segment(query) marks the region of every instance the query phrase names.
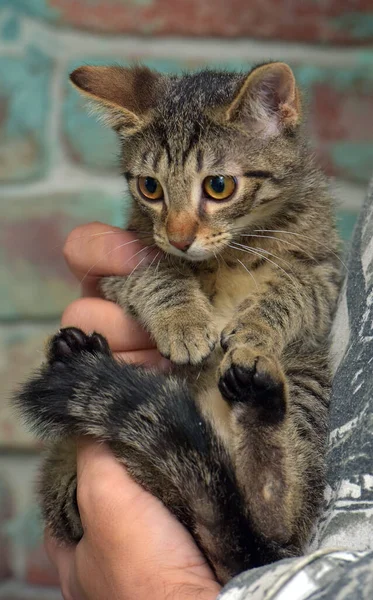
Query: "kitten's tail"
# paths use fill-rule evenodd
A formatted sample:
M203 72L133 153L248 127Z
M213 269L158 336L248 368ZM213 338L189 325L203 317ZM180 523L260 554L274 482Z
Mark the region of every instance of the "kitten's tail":
M118 363L110 355L82 352L71 357L68 364L56 363L45 367L24 386L16 400L23 414L42 439L53 440L82 435L91 435L110 444L115 454L124 462L135 479L163 502L190 531L206 556L218 579L223 582L245 569L274 561L288 554L276 544L264 539L253 529L237 484L230 458L210 424L204 419L185 385L182 381L137 367Z

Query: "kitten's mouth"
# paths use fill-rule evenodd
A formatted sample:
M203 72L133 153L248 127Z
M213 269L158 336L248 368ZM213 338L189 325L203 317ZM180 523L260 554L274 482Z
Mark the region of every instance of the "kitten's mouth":
M183 250L174 246L170 244L169 245L166 251L169 254L183 258L189 261L193 261L198 262L206 260L214 256L214 253L196 243L194 243L187 248Z
M215 257L223 251L227 243L227 239L216 239L219 234L214 235L215 240L208 240L207 244L197 237L190 239L174 240L162 235L155 233L154 238L155 243L164 253L184 259L191 262L201 262Z
M168 242L159 240L155 240L157 245L161 250L167 254L181 258L193 262L200 262L214 257L218 252L206 248L196 241L189 245L181 247L177 247L177 246Z

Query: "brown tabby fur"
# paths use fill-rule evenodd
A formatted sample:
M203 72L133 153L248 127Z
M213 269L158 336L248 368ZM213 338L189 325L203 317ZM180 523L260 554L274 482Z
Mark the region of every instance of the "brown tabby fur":
M119 67L82 67L71 74L72 81L101 111L106 121L117 131L122 144L121 164L135 202L130 226L148 246L158 246L151 266L143 267L141 263L147 252L139 254L138 268L128 277L111 277L102 281L102 292L136 317L152 335L161 353L175 363L174 374L186 379L200 410L230 459L254 529L270 541L302 551L318 512L323 488L324 456L327 427L330 377L326 347L340 284L339 242L335 229L332 203L323 176L314 164L301 121L300 97L290 68L279 62L256 67L247 75L207 72L167 78L140 66L129 70ZM52 450L43 475L43 497L47 519L62 538L56 493L71 505L75 492L75 461L72 442L61 441ZM220 174L237 177L237 189L231 200L211 202L200 193L204 177ZM213 558L219 541L201 519L193 532L222 582L234 574ZM140 196L136 182L141 175L159 179L165 192L165 201L147 202ZM69 539L77 539L82 534L73 509L66 508L71 525ZM259 383L269 398L258 404L250 399ZM195 240L186 252L176 249L169 241ZM128 458L117 446L116 453L128 465ZM214 510L205 502L207 523ZM134 475L143 483L146 478L136 471Z

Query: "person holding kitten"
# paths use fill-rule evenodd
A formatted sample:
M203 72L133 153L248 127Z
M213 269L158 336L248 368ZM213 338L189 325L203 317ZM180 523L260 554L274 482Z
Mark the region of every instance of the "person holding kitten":
M143 67L80 67L71 76L72 82L101 112L120 137L122 167L134 201L130 228L137 236L96 223L72 234L64 250L71 269L83 283L83 296L64 311L63 328L49 341L46 363L18 394L17 404L42 438L52 441L42 472L39 489L47 528L47 547L58 568L65 600L217 598L223 584L222 599L269 598L307 598L285 591L300 572L312 592L335 583L327 574L336 568L346 577L347 564L370 560L370 555L321 547L312 554L310 544L320 542L314 532L323 498L331 377L328 345L341 282L341 262L332 201L324 178L316 166L301 127L301 98L291 69L283 63L268 63L254 68L247 76L209 71L169 78ZM335 416L329 449L330 482L345 466L338 449L345 444L346 414L356 428L355 404ZM86 438L75 443L83 434L109 443L107 448ZM133 367L128 362L157 367L159 371ZM360 480L369 486L370 475L363 472ZM138 323L142 324L156 344L157 350ZM322 598L338 598L338 590Z
M216 598L221 587L216 581L204 558L190 535L161 503L132 480L107 447L87 439L81 439L78 448L78 500L80 513L86 532L76 548L65 548L46 531L46 544L49 556L58 569L64 600L106 600L113 598L120 600L165 600L170 597L179 600L212 600ZM119 275L129 274L137 261L131 257L141 248L127 245L110 254L111 250L136 238L129 233L98 223L93 223L72 232L66 243L64 254L70 268L80 282L92 264L97 263L96 269L83 284L82 298L75 301L65 311L62 318L62 326L76 326L86 331L99 330L105 334L117 356L126 361L148 365L166 371L170 364L157 351L145 331L116 305L99 297L96 284L101 277L108 273ZM96 235L111 230L115 235ZM108 259L99 260L108 253Z
M58 570L64 600L106 600L111 597L120 600L215 600L221 589L192 538L158 500L146 492L131 479L106 446L88 439L81 439L78 448L78 500L83 523L86 528L83 538L76 547L66 548L55 541L47 530L45 539L49 557ZM100 223L92 223L72 232L65 246L65 257L70 268L80 282L92 264L97 264L91 278L83 283L82 297L67 307L62 318L62 326L77 326L88 332L97 329L104 331L115 353L124 360L143 363L166 371L170 365L153 346L147 334L115 305L100 298L96 288L98 279L108 273L125 274L133 268L131 257L141 248L129 250L128 246L119 249L117 253L110 253L112 249L131 240L130 234ZM315 587L310 587L311 600L340 600L349 584L349 599L368 598L373 584L366 579L373 573L373 553L339 552L330 558L331 551L321 555L316 562L318 572L335 573L326 584L319 578L312 581ZM222 600L262 600L263 596L253 596L243 575L234 595L230 590L220 596ZM291 600L306 600L304 580ZM349 539L349 545L353 549L362 542L358 539ZM96 236L105 231L114 231L114 236ZM297 572L307 575L305 568L301 563ZM341 591L333 589L339 579ZM367 222L366 215L362 213L361 224ZM290 572L293 565L294 558L286 568ZM352 269L352 278L356 277L357 269ZM109 252L108 258L99 260ZM342 476L336 471L337 480ZM267 573L261 577L266 581ZM373 221L370 228L373 235ZM363 294L364 286L359 286ZM360 579L354 575L359 572ZM342 524L340 538L344 528Z

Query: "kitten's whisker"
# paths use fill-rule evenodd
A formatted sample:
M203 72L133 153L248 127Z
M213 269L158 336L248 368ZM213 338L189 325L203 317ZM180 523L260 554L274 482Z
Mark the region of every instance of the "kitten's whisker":
M65 243L69 243L83 239L87 238L91 238L100 236L120 234L124 233L121 231L116 232L112 231L104 231L106 232L102 232L93 234L89 234L75 237L66 241ZM53 249L63 246L65 244L59 244L55 246L54 245Z
M113 252L123 247L140 241L139 239L135 239L130 241L123 244L121 244L116 247L103 255L96 263L94 263L86 273L80 282L80 284L82 284L89 274L101 261L107 257Z
M142 263L150 254L152 250L152 247L150 247L150 249L148 253L141 259L131 272L128 277L127 279L128 281L137 269Z
M248 273L252 278L254 281L255 285L258 291L258 288L259 290L257 282L252 272L246 267L242 261L237 258L236 257L237 262L239 262L242 266Z
M160 253L160 251L158 252L157 253L149 265L147 270L150 269L153 264L159 255Z
M220 255L220 257L225 265L226 265L226 266L229 270L229 267L223 256L224 255Z
M229 246L233 249L251 254L256 255L277 267L279 269L287 276L294 285L300 289L300 287L298 283L278 264L267 257L263 254L251 248L246 249L233 246Z
M158 261L157 265L155 269L155 274L158 274L158 271L160 263L164 257L162 254L160 258Z
M155 244L154 244L150 246L146 246L141 249L136 253L128 258L128 260L123 264L126 265L127 265L130 260L131 260L146 250L150 248L154 248L155 246Z
M52 250L62 247L67 243L69 243L83 239L87 238L91 238L98 237L106 235L117 235L121 234L126 233L126 229L122 231L111 231L101 232L93 234L89 234L75 237L53 247L52 246ZM144 238L149 237L153 234L148 234L146 235L140 235L137 241L139 241L139 239L146 239Z
M219 270L221 267L220 263L218 259L218 257L215 251L214 250L212 251L216 261L217 261L218 267Z
M295 248L299 251L303 253L307 256L312 260L319 264L319 261L316 259L309 253L299 246L287 240L284 240L275 236L260 235L250 234L241 234L243 238L244 237L248 237L257 238L270 239L283 243L287 244Z
M263 232L278 233L282 233L296 236L313 242L318 244L323 247L336 257L340 262L346 270L348 273L348 269L346 265L337 254L326 245L319 241L311 237L305 235L289 231L283 230L282 230L260 229L262 230L256 230L254 231L259 233Z
M291 264L281 257L274 254L269 251L262 248L253 248L253 247L238 243L239 242L232 242L238 246L252 250L257 250L258 252L262 252L277 259L282 261L290 270L294 275L296 275L295 274L291 266Z

